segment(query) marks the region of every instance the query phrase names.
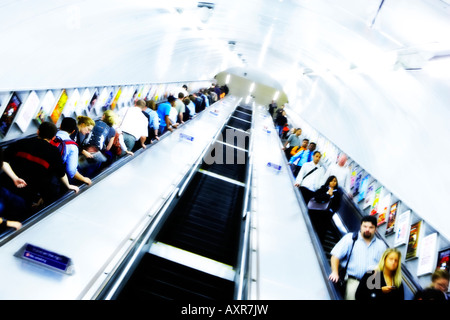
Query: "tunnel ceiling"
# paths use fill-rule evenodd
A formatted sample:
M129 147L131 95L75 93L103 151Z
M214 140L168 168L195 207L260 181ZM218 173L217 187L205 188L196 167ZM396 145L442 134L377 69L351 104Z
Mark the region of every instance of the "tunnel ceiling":
M240 75L245 73L255 81L284 89L294 112L329 139L410 206L429 220L450 238L450 225L446 219L446 185L442 182L450 180L448 168L450 129L448 125L450 93L450 0L220 0L204 1L178 0L82 0L64 1L50 0L30 1L0 0L0 91L10 91L207 80L226 70ZM439 156L429 170L413 175L428 160L426 151L417 155L417 146L426 146L431 150L439 150Z
M336 73L343 69L362 68L368 64L381 63L393 66L400 52L408 53L409 62L414 52L417 62L419 53L449 50L446 29L450 5L440 0L416 0L378 1L342 0L338 1L314 0L295 1L285 0L260 1L254 0L217 0L204 2L187 0L141 1L134 0L56 1L0 1L1 36L3 45L0 50L2 74L10 80L1 82L3 89L40 86L55 87L85 85L100 85L108 81L112 84L207 79L229 68L240 68L264 72L284 86L304 75L330 70ZM433 22L420 20L424 11L432 11L436 17ZM32 70L40 75L37 80L23 70Z

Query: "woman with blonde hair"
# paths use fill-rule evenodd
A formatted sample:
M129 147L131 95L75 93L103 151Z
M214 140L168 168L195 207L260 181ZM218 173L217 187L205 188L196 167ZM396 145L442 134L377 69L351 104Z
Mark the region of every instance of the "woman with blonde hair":
M388 248L383 254L376 268L366 273L361 280L356 292L355 297L356 300L404 300L404 291L402 283L401 264L401 252L395 248Z
M82 115L77 117L77 130L73 133L70 136L71 139L75 141L78 145L79 151L79 155L83 155L87 158L91 158L93 157L90 153L83 149L83 145L91 132L93 129L95 125L95 121L91 118L87 116L82 116Z

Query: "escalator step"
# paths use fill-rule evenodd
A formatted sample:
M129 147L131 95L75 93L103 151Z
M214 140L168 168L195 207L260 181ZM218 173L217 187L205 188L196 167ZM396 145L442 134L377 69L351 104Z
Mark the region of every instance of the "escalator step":
M240 118L247 121L251 121L252 117L252 115L246 112L241 111L239 110L235 110L237 111L233 112L232 116L239 118Z
M149 253L146 253L135 271L119 295L118 300L152 300L205 299L210 300L233 299L234 283L231 281L217 277L212 275L162 258Z
M240 119L231 117L228 122L227 125L234 128L240 129L244 131L246 131L250 129L251 127L251 123L244 121Z
M240 186L201 173L197 173L185 191L182 197L174 208L170 216L157 236L156 240L203 256L230 265L234 265L237 258L237 250L239 239L240 219L243 203L244 188Z
M241 106L239 106L235 109L249 114L252 114L252 110Z

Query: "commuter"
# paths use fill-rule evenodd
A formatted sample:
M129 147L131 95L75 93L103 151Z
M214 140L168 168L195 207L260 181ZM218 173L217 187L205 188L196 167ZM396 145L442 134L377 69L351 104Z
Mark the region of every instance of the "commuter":
M321 154L318 150L313 153L312 161L305 163L300 170L296 178L294 186L299 187L306 204L313 197L314 193L320 186L320 182L324 173L324 169L319 163L321 156Z
M187 97L183 99L183 103L185 104L185 112L183 116L183 121L187 121L191 119L195 116L195 106L193 102L188 98L190 97Z
M194 101L195 107L195 111L197 114L204 110L206 105L204 101L201 96L201 93L199 92L196 94L192 95L194 98L193 103Z
M159 140L158 133L160 120L158 115L156 111L156 104L154 100L149 100L145 103L147 107L143 112L148 115L148 137L146 141L146 143L151 143L155 140Z
M308 212L312 223L318 235L319 239L323 240L327 230L331 230L332 224L332 218L334 214L339 210L341 204L342 192L339 187L337 178L334 176L329 176L324 185L315 191L313 197L317 203L328 203L328 207L323 210L317 210L309 208Z
M361 279L367 271L377 265L386 248L386 244L375 236L377 225L377 220L375 216L364 216L361 220L360 230L355 234L357 238L353 239L353 233L349 233L342 237L334 247L331 252L331 273L328 278L333 282L338 282L340 278L339 272L340 262L349 259L345 262L346 266L346 275L342 275L342 280L346 279L345 300L355 300L355 293Z
M90 133L94 127L95 125L95 121L89 117L85 116L78 116L77 119L77 130L73 133L69 137L76 142L78 146L79 150L79 156L83 155L87 158L93 158L93 157L90 153L83 149L83 146Z
M210 103L209 104L209 99L206 94L206 90L203 89L199 91L199 95L203 102L202 101L202 105L201 110L203 110L208 107L209 107Z
M432 275L431 279L432 281L430 285L426 288L417 292L414 297L414 300L427 300L448 301L449 299L448 295L449 279L449 274L446 270L442 269L437 269Z
M312 161L312 159L314 152L316 148L316 143L314 142L310 142L307 149L306 150L302 150L298 152L293 156L290 158L289 163L290 166L294 176L297 176L302 166L306 163Z
M350 189L350 171L346 165L347 160L347 156L345 154L341 154L338 158L337 163L331 164L326 171L324 178L325 179L332 175L336 176L340 184L340 187L344 190L342 191L346 192L351 198L352 196Z
M218 98L219 99L220 99L222 92L222 90L218 84L213 84L213 89L216 94Z
M283 133L283 129L288 122L287 118L286 117L286 113L283 109L276 117L275 122L275 126L279 136L281 138Z
M228 95L229 91L229 89L227 85L226 84L222 86L221 87L222 92L225 96Z
M175 108L177 113L177 117L175 122L180 124L184 123L184 119L183 121L185 110L185 105L183 102L184 94L181 92L178 93L178 98L176 98L174 108Z
M13 192L6 188L0 185L0 216L2 220L0 227L0 232L3 232L10 228L20 229L22 225L18 220L22 221L26 218L26 214L28 213L27 207L24 199L20 197ZM16 188L22 188L26 186L26 182L22 179L16 176L9 165L4 165L3 160L3 150L4 149L0 148L0 172L4 171L5 175L12 180Z
M101 119L96 121L93 129L85 143L88 152L92 153L96 153L98 152L103 153L110 150L112 145L114 141L115 134L115 130L113 127L117 121L117 117L115 113L111 110L106 110L103 114ZM104 157L104 161L100 161L102 162L106 161L106 157Z
M187 97L189 95L188 90L188 88L186 84L184 84L181 89L180 92L182 92L184 97Z
M39 127L37 131L37 137L20 140L12 144L5 150L4 157L4 165L10 166L13 173L18 177L22 178L27 184L20 189L18 195L22 197L29 206L40 197L44 204L49 204L55 201L67 190L79 191L78 187L69 183L59 150L49 143L55 137L57 130L56 126L50 122L43 122ZM16 183L16 179L11 180Z
M214 103L218 101L218 96L214 89L214 84L210 89L209 87L208 93L211 98L210 100L213 104Z
M309 144L309 139L305 139L307 138L303 139L301 145L296 147L293 147L291 151L290 150L290 154L289 161L290 159L290 158L299 152L304 151L302 150L307 150L307 148Z
M367 271L361 279L357 288L355 295L355 300L370 301L398 301L404 300L404 289L402 284L401 265L401 254L399 250L395 248L387 248L384 252L379 262L377 267L372 270Z
M302 132L302 128L294 128L293 130L293 134L289 135L289 136L281 149L285 151L285 153L287 160L290 160L291 154L290 155L291 150L295 147L299 147L302 145L302 141L300 137Z
M158 116L160 120L159 128L160 132L159 134L160 136L164 134L167 130L172 132L173 130L177 128L178 124L177 123L170 120L170 114L171 110L175 103L175 97L171 96L167 97L167 102L160 103L157 109Z
M269 104L268 111L272 119L273 119L274 113L277 108L277 104L276 101L272 100L273 101Z
M117 115L111 110L106 110L103 114L100 120L97 120L93 129L86 140L82 148L89 153L92 157L79 157L79 169L80 173L88 177L92 177L99 173L101 169L110 165L113 161L115 157L110 150L111 150L115 137L115 130L113 127L117 120Z
M60 138L65 145L63 146L64 151L62 155L62 159L66 169L66 173L70 182L75 184L75 180L91 185L92 181L78 172L79 149L77 144L73 144L65 143L65 141L73 141L69 136L77 131L77 121L73 118L67 117L62 120L60 127L60 130L56 133L56 137Z
M145 142L148 135L148 118L144 115L142 111L146 106L146 102L140 99L136 101L135 106L124 108L119 111L119 118L122 120L119 127L123 135L124 141L128 151L132 152L136 150L141 148L146 149Z

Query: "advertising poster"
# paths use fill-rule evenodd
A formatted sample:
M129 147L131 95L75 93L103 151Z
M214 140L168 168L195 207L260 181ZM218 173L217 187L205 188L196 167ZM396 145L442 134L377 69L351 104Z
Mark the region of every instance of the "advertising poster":
M117 106L117 104L120 98L122 92L122 88L120 86L111 104L111 110L115 110Z
M386 194L381 200L378 206L378 213L379 213L377 221L377 226L379 226L385 223L386 224L389 207L391 200L391 194Z
M403 213L397 218L396 227L394 246L399 246L407 243L409 234L410 222L410 216L411 212L412 211L408 210Z
M0 119L0 132L4 137L7 134L15 118L22 103L17 94L14 92L11 97Z
M392 204L389 213L388 222L385 233L386 236L394 233L395 223L397 212L399 204L399 201L395 202L397 203Z
M367 188L366 195L364 199L363 208L364 209L372 205L374 201L375 193L375 182L371 182Z
M416 223L412 225L411 224L410 232L407 249L406 254L406 260L417 258L418 254L418 247L419 243L420 231L422 223L422 221L420 221Z
M77 104L76 109L75 111L76 115L81 115L87 106L89 102L91 97L91 93L89 89L87 88L86 88L83 93L80 99L79 98L79 103Z
M66 117L71 117L73 113L74 113L76 109L80 99L80 95L78 89L75 89L71 95L70 93L70 96L63 111L63 115Z
M54 124L55 123L56 124L62 114L62 112L68 100L68 96L66 91L64 88L59 99L50 117Z
M437 233L433 233L425 237L421 241L420 251L418 263L417 274L419 276L429 273L432 273L434 270L434 265L436 257L437 237Z
M98 92L99 91L95 90L88 105L87 112L89 114L93 112L94 112L94 106L96 105L98 98Z
M35 118L38 122L40 124L45 121L55 103L55 97L52 91L48 90L46 94L42 100L38 111L35 117Z
M450 248L446 248L448 249L443 250L438 253L438 259L436 269L442 269L448 271L446 272L450 272Z
M25 132L37 111L39 107L39 98L35 91L32 91L25 102L23 107L20 112L17 116L16 123L23 133L24 132Z
M360 187L359 190L358 202L359 202L365 198L368 186L368 183L369 175L366 175L361 181Z
M362 171L359 171L356 175L353 190L353 196L356 196L360 191L360 187L362 175Z
M381 187L380 187L376 189L371 207L370 215L376 215L378 212L378 208L380 199L380 195L383 188Z

